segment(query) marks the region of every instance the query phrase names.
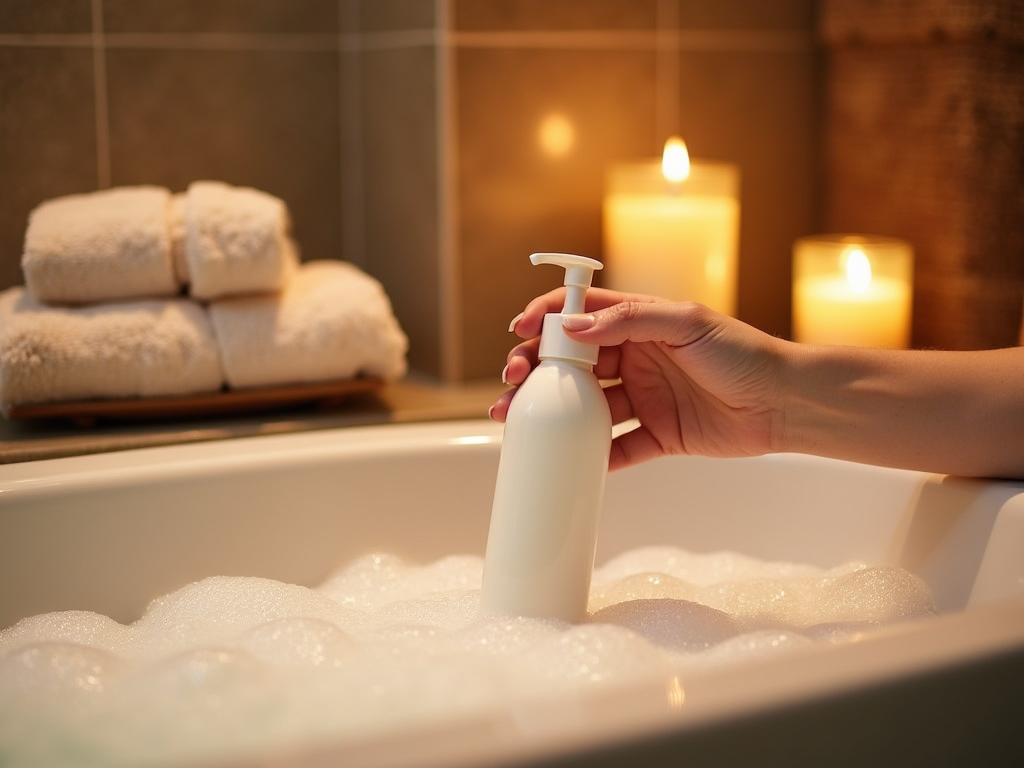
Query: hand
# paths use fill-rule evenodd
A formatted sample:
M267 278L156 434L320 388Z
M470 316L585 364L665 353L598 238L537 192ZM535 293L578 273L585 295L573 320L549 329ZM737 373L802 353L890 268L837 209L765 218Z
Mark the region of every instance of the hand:
M636 417L640 426L614 439L608 468L616 469L668 454L697 454L715 456L751 456L772 451L782 412L778 383L787 343L695 303L674 303L652 297L593 288L587 292L586 314L567 317L563 325L573 339L602 346L594 372L601 380L619 380L604 389L615 425ZM510 329L526 340L512 349L503 375L507 383L519 387L536 364L540 330L544 314L562 310L564 287L533 300ZM489 412L493 419L504 422L515 388L502 395Z

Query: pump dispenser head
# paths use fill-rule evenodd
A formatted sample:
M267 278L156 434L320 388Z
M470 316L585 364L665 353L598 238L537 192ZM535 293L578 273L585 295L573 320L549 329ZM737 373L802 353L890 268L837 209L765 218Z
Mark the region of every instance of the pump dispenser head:
M599 349L597 345L581 343L569 338L562 327L562 318L568 314L578 314L584 312L586 290L591 286L594 271L602 269L603 265L597 260L573 254L561 253L534 253L529 256L533 265L551 264L563 267L565 271L566 298L561 313L548 313L544 319L539 352L539 359L557 358L592 365L596 363Z

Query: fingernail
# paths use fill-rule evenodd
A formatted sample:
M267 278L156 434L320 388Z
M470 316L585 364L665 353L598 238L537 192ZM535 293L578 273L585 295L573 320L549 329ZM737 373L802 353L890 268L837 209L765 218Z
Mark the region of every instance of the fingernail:
M596 319L593 314L579 314L575 315L567 315L563 317L563 328L572 331L580 331L588 329L594 326Z
M519 321L523 318L524 314L525 313L521 312L513 318L510 323L508 328L508 332L514 332L515 328Z
M507 377L509 366L507 363L502 370L501 375L501 380L503 384L508 384Z
M495 409L495 405L491 405L488 409L488 418L492 420L494 419L493 414Z

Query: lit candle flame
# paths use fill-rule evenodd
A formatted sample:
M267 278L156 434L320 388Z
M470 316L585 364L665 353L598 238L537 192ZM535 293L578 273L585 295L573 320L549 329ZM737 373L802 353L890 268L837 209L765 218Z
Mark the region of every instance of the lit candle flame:
M665 142L662 161L662 173L667 180L676 183L684 181L690 175L690 161L688 151L685 143L680 137L671 137Z
M866 254L860 248L852 248L845 253L845 265L846 279L853 290L859 293L865 292L871 284L872 278L872 271L870 262Z

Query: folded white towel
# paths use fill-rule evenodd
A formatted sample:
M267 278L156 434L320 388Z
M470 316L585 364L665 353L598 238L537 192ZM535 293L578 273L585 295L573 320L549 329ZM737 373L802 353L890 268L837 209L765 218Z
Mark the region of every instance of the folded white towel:
M405 374L408 341L393 313L389 299L379 282L348 262L311 261L301 266L285 291L277 295L226 298L211 303L210 312L221 353L226 379L232 389L351 378L361 373L393 381Z
M185 259L190 295L201 300L236 294L279 291L287 285L298 263L296 248L290 237L290 220L287 207L283 201L263 191L212 181L201 181L190 184L186 194L184 209L185 235Z
M186 299L149 300L102 304L76 308L43 306L20 286L0 292L0 408L14 405L94 399L121 398L201 393L220 390L223 379L217 346L206 308Z
M79 304L139 297L173 296L180 290L173 271L167 222L167 212L170 196L168 189L150 186L116 188L57 198L44 202L31 212L25 237L22 267L28 289L39 302Z

